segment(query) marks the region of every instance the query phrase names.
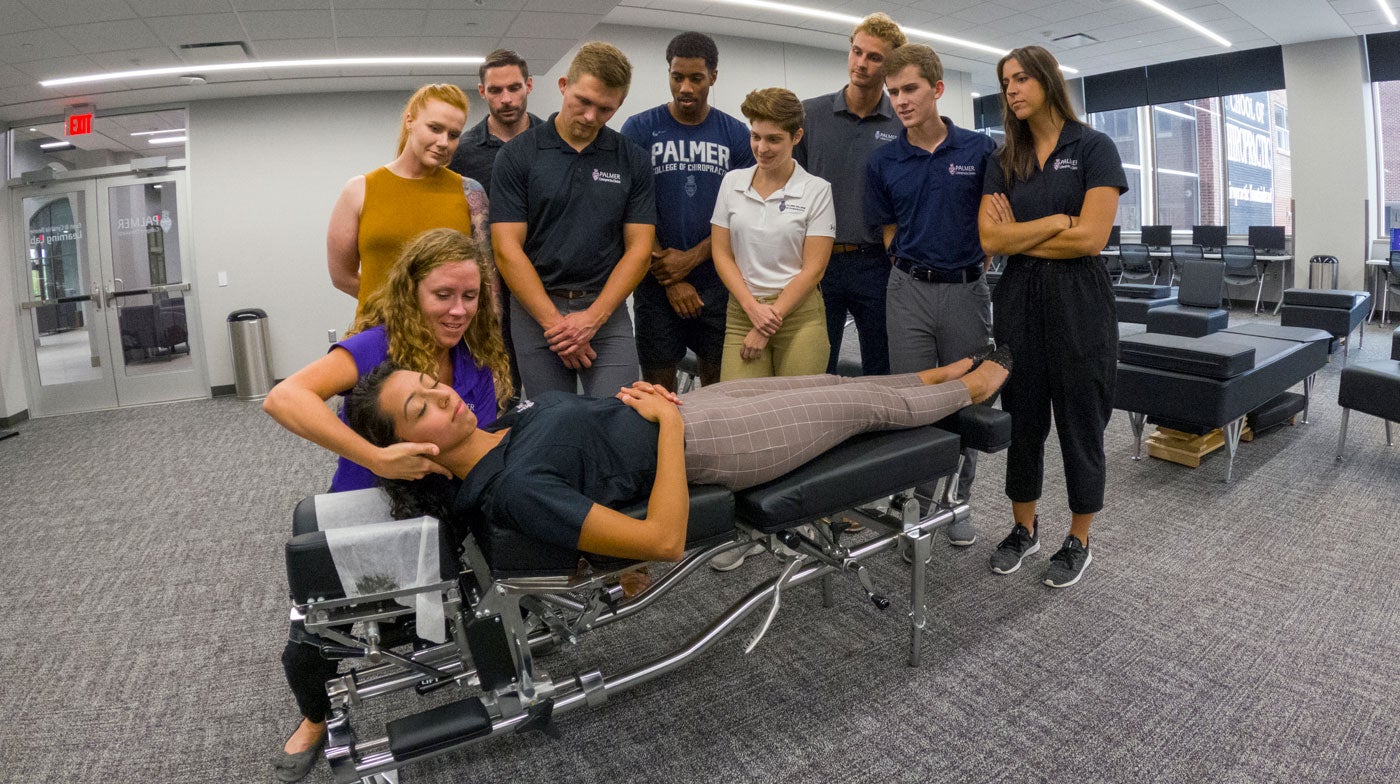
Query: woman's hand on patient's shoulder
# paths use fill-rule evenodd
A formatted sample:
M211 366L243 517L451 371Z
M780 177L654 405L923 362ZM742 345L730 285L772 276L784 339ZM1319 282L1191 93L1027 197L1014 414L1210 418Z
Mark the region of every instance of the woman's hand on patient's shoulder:
M372 469L375 474L385 479L412 480L420 479L431 473L435 473L451 478L454 474L448 469L430 459L438 454L439 449L435 444L425 443L401 442L380 449L380 455L377 464Z
M678 408L679 398L664 388L638 381L633 386L621 388L616 398L639 413L644 418L652 422L658 423L671 418L680 421Z

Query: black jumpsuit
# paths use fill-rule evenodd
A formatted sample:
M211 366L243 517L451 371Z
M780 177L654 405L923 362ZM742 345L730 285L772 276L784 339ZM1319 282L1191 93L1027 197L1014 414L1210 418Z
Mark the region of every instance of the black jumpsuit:
M1102 510L1105 481L1103 434L1112 411L1117 348L1117 329L1113 293L1106 269L1098 255L1063 260L1012 255L994 292L994 334L998 345L1010 347L1017 364L1002 392L1002 407L1013 416L1012 442L1007 455L1006 492L1012 502L1033 502L1041 497L1044 467L1043 452L1053 416L1059 435L1071 512L1087 515ZM1112 187L1126 193L1127 183L1116 146L1108 136L1073 121L1065 123L1056 147L1044 166L1027 180L1008 183L1000 164L989 165L983 193L1006 193L1017 221L1029 221L1055 214L1080 215L1086 191L1096 187Z

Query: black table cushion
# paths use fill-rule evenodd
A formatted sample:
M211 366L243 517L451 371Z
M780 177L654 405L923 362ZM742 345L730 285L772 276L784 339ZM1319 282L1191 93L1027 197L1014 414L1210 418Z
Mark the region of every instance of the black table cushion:
M1365 363L1350 364L1341 371L1338 402L1340 406L1383 418L1390 421L1400 422L1400 360L1391 359Z
M1219 379L1228 379L1239 375L1253 368L1255 360L1255 347L1231 339L1228 333L1218 333L1194 338L1170 334L1147 333L1119 340L1119 359L1123 362L1136 365Z
M1218 308L1204 308L1179 303L1155 308L1147 313L1145 323L1149 332L1171 334L1192 337L1201 337L1225 329L1228 325L1228 311Z
M1146 324L1148 313L1155 309L1178 304L1178 300L1175 295L1156 299L1140 298L1119 295L1115 297L1115 309L1117 321L1127 323Z
M735 494L735 512L741 520L761 531L774 533L834 512L872 501L934 480L956 469L961 442L958 436L938 428L930 426L904 430L862 434L852 438L823 454L801 468L767 483Z
M1177 288L1169 285L1128 283L1113 284L1113 291L1116 296L1137 299L1161 299L1177 296Z
M1293 305L1350 310L1369 302L1370 292L1343 290L1321 290L1294 288L1283 291L1283 306Z
M1263 323L1252 323L1234 326L1222 331L1223 334L1247 335L1285 340L1301 343L1332 340L1331 334L1323 330L1305 327L1286 326Z

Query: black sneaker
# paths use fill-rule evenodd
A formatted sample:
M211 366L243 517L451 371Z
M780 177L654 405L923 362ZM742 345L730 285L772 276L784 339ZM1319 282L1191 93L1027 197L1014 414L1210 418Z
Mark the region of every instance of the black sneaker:
M1092 554L1086 545L1080 543L1079 539L1072 535L1066 537L1060 550L1051 557L1049 566L1045 573L1044 583L1053 588L1064 588L1074 585L1082 576L1085 569L1092 561Z
M1023 559L1039 550L1037 533L1027 529L1023 525L1016 524L1009 535L1004 538L990 558L991 569L998 574L1010 574L1019 568ZM1038 530L1038 515L1032 525Z

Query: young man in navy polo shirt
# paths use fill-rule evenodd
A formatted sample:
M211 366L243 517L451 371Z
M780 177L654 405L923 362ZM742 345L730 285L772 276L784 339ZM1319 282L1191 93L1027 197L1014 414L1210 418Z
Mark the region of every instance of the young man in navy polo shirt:
M880 227L894 267L889 276L886 310L891 372L896 374L954 361L987 346L992 340L990 293L983 274L987 258L980 244L977 223L983 177L996 144L988 136L957 127L938 113L937 100L944 92L941 61L931 48L913 43L894 50L884 63L885 81L894 110L905 128L897 139L873 152L867 163L865 214L871 225ZM975 529L970 520L946 528L951 543L964 547L975 541ZM975 473L976 452L967 449L959 487L960 498L967 499Z
M827 371L835 375L848 313L853 316L859 339L863 375L882 375L890 373L885 330L885 293L889 270L878 228L872 229L865 219L862 203L866 160L872 151L894 139L902 128L884 92L883 63L892 51L908 41L898 25L886 14L875 13L863 19L852 31L848 53L848 84L836 92L804 101L804 135L794 151L794 157L809 173L831 182L837 221L837 232L831 257L821 284L831 351Z
M492 242L500 274L513 295L509 315L525 396L552 389L573 393L581 381L585 395L606 396L639 379L634 333L624 302L648 270L654 238L655 206L652 171L647 154L605 125L626 98L632 70L627 58L611 44L593 42L583 45L558 85L563 98L560 111L507 143L496 158L491 189Z
M657 199L657 242L651 258L651 272L634 291L637 348L644 380L674 391L677 366L688 348L696 353L701 383L707 385L718 382L725 332L728 295L710 257L710 220L724 175L729 171L754 165L748 130L742 121L708 105L708 94L717 77L718 50L713 38L697 32L685 32L670 40L666 53L672 101L633 116L624 123L621 134L650 154Z

